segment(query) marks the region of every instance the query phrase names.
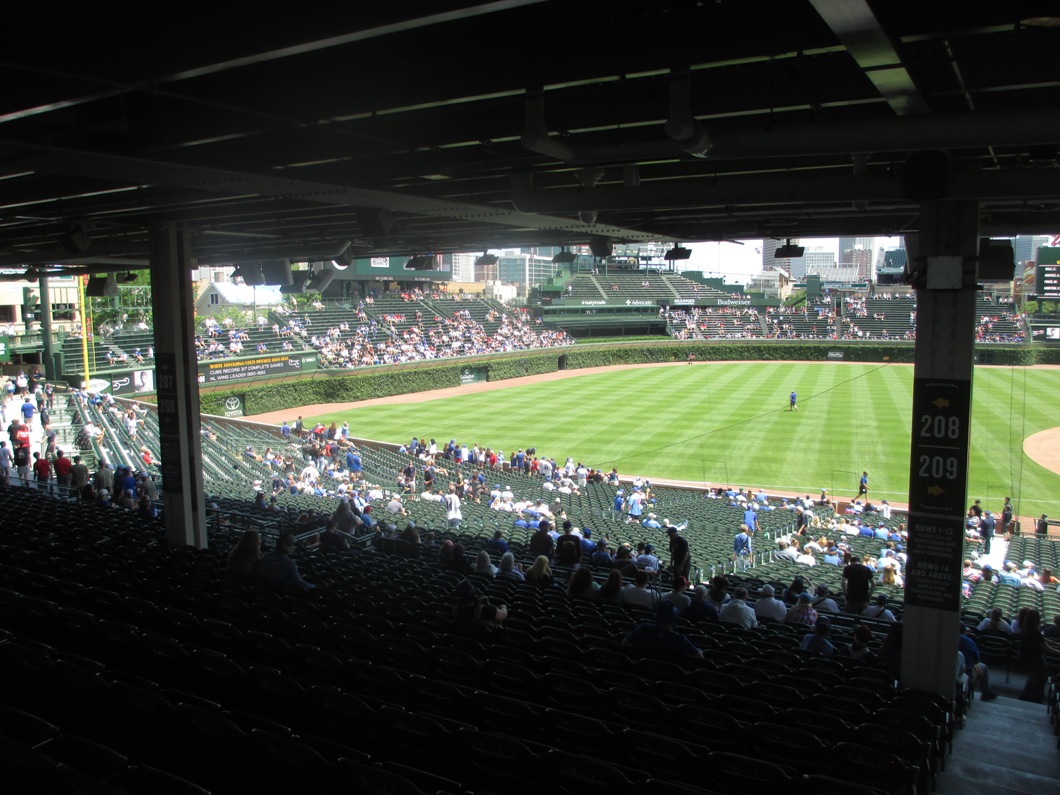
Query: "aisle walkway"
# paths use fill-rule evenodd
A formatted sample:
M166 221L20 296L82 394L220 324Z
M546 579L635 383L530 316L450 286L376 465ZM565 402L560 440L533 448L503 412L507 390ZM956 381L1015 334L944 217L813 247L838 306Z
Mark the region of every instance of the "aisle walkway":
M991 685L1000 695L995 701L983 703L976 696L964 728L955 736L953 753L947 760L946 769L938 778L937 795L964 795L981 792L997 795L1060 792L1060 752L1056 736L1045 705L1019 701L1018 696L1025 682L1026 676L1014 673L1006 684L1003 670L992 671Z

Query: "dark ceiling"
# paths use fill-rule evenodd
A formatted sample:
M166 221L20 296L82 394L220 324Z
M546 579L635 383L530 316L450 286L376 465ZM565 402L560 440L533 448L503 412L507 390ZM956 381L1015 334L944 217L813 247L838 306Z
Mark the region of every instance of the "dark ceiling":
M623 240L681 241L910 232L917 228L919 201L936 198L979 198L986 234L1060 230L1060 29L1022 25L1025 3L942 0L519 0L398 2L330 4L326 11L284 5L273 11L240 4L63 4L24 3L7 10L0 81L0 266L63 262L143 263L149 227L171 221L193 230L193 251L206 264L275 256L329 258L350 243L353 256L586 243L592 233Z

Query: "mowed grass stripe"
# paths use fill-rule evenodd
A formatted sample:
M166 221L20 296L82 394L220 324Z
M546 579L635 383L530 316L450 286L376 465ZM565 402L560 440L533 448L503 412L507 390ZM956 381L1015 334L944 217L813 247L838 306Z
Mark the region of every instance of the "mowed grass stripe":
M904 500L908 483L912 368L871 365L776 363L740 363L736 364L661 367L588 374L569 379L415 404L367 407L324 417L325 422L349 420L355 434L387 441L407 441L413 434L435 438L443 445L449 438L511 450L521 446L536 446L540 453L562 458L569 454L591 466L614 466L631 474L808 491L826 487L841 497L854 494L860 469L869 469L873 498ZM1048 511L1060 478L1022 456L1023 437L1058 424L1055 402L1060 371L989 368L975 371L970 494L993 502L1010 493L1024 512ZM794 387L799 393L800 413L787 413L787 395Z
M1025 470L1028 462L1022 454L1023 434L1023 396L1016 389L1015 379L1019 374L1007 369L989 368L977 372L977 379L973 392L972 448L971 467L979 484L981 497L995 503L1016 490L1021 464Z

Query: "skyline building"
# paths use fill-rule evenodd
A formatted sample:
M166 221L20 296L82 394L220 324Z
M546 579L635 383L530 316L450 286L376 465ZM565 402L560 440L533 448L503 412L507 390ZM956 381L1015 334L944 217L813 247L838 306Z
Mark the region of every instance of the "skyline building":
M797 280L804 277L806 268L805 261L805 256L797 258L775 258L776 250L786 244L786 241L769 238L762 241L762 271L768 271L779 267L789 274L791 278ZM789 241L795 245L799 245L799 239L793 238Z

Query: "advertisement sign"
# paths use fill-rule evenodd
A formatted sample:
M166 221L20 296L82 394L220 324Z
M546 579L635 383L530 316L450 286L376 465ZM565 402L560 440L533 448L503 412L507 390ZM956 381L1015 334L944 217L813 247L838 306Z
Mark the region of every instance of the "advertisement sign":
M10 347L10 337L6 335L0 335L0 362L6 363L11 361Z
M627 307L632 308L662 306L740 307L761 306L779 306L779 300L758 294L754 295L735 295L731 298L708 296L697 298L652 299L626 298L588 299L578 299L570 298L556 299L555 303L566 306L599 307Z
M299 374L305 370L315 369L317 361L317 353L287 353L280 355L259 357L250 359L207 361L205 369L200 372L200 382L208 384L247 379L259 379L265 377Z
M244 416L244 397L241 395L235 395L225 399L223 406L223 416L230 418L235 418Z
M465 385L487 381L487 369L482 367L464 367L460 374L460 381L461 385Z
M108 389L115 395L128 395L155 391L155 371L151 369L133 370L112 374Z

